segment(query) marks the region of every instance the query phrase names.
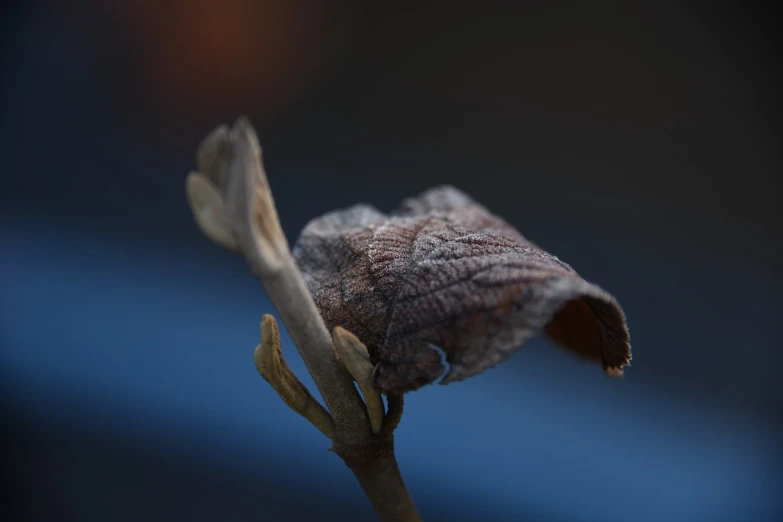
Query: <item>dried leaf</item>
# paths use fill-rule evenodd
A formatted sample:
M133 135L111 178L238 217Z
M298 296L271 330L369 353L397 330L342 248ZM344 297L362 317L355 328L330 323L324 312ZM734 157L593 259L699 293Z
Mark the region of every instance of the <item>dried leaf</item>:
M294 248L295 257L317 305L330 331L338 325L354 333L368 347L374 367L374 385L384 393L404 393L436 381L446 369L435 346L443 350L450 367L440 384L461 380L498 364L540 331L578 355L601 363L608 375L619 376L630 361L630 341L622 309L610 294L582 279L570 266L531 243L507 223L452 187L437 187L405 201L388 216L365 204L331 212L310 222L302 232Z

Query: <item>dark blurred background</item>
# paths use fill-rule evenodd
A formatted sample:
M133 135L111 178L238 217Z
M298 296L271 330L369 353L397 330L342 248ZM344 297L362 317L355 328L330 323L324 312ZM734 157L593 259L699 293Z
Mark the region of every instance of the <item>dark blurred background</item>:
M425 520L646 521L771 521L783 516L781 422L781 133L778 22L773 13L748 4L529 2L514 3L158 0L45 2L28 0L2 6L2 107L0 247L4 509L16 520L253 520L372 520L373 514L355 480L322 435L286 407L256 373L252 360L261 315L273 307L242 260L212 244L196 229L183 193L199 140L216 125L247 113L259 132L279 213L290 242L311 217L362 201L388 212L400 200L438 183L458 186L617 297L628 315L635 358L623 381L615 381L539 339L496 368L459 384L427 387L409 396L397 440L397 459ZM301 378L307 373L287 336L283 352Z

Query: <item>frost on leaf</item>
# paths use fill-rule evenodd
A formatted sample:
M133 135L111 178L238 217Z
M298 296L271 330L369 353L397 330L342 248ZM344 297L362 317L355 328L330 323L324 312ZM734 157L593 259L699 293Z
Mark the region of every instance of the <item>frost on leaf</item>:
M445 370L440 354L430 345L441 347L450 366L441 385L473 376L509 357L529 339L543 331L556 342L583 358L600 362L608 375L619 376L630 361L630 340L622 309L610 294L581 278L571 267L524 238L517 230L453 187L438 187L402 202L399 208L387 216L367 204L327 213L307 224L294 247L294 255L328 329L340 326L355 334L368 348L374 368L374 385L384 393L405 393L437 380Z

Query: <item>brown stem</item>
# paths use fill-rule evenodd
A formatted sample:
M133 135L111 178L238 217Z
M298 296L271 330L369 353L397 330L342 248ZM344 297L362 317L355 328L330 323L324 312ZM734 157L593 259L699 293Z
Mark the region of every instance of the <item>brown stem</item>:
M368 443L361 446L347 447L341 445L335 440L334 449L355 475L369 500L381 522L421 522L420 517L404 483L394 453L394 445L393 436L381 438L374 438Z
M393 433L399 424L403 413L404 404L403 395L401 394L389 394L387 398L388 407L379 436L380 437L392 436Z

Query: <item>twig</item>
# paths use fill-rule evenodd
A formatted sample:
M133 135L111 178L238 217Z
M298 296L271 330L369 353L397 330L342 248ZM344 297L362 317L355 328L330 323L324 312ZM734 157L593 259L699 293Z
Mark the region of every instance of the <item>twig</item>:
M265 316L261 342L255 354L258 369L288 404L332 438L332 448L355 474L381 521L418 521L419 517L402 479L394 456L393 429L382 429L399 422L395 410L388 424L378 418L384 407L376 392L369 384L366 365L362 365L360 348L352 345L349 332L335 334L345 360L354 372L353 376L334 355L332 340L291 254L280 224L261 159L261 150L252 126L245 118L240 118L230 130L221 125L206 137L198 151L198 172L188 175L186 192L196 220L204 233L219 245L244 254L252 273L260 279L304 361L329 411L325 412L293 374L281 357L274 320ZM367 401L366 406L352 383L356 376Z

